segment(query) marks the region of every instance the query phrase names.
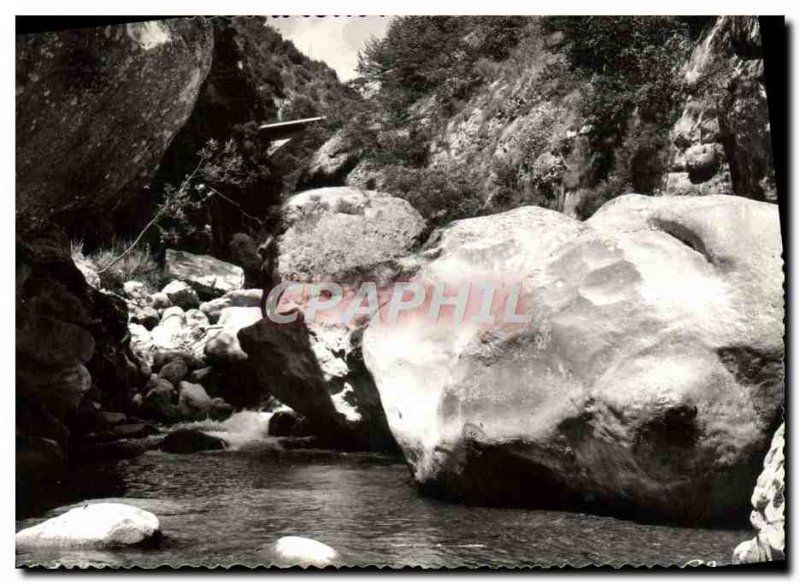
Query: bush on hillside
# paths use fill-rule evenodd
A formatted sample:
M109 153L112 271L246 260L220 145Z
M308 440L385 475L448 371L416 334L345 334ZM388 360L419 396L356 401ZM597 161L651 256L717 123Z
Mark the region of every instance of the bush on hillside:
M676 70L687 54L691 30L686 22L675 17L636 16L624 17L581 16L545 18L546 29L563 33L565 51L574 69L591 81L591 95L584 102L582 114L592 126L589 136L592 151L596 153L594 164L594 185L603 191L602 182L611 178L613 184L623 184L625 189L652 194L657 188L665 166L664 151L667 144L667 132L673 121L681 97L679 79Z
M405 199L433 226L443 225L457 219L477 216L487 212L485 194L481 190L477 178L466 168L457 173L447 173L439 169L431 168L411 168L398 165L386 170L386 178L381 189Z

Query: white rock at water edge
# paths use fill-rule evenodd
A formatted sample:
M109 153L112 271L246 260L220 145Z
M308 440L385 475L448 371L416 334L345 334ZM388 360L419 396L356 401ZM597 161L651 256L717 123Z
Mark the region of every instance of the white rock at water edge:
M159 519L153 514L130 505L115 503L96 503L74 508L56 517L17 533L15 539L17 548L114 548L144 544L160 535Z
M340 558L339 554L329 546L313 539L295 536L281 537L272 547L271 550L279 565L288 565L306 567L310 566L319 567L329 566Z

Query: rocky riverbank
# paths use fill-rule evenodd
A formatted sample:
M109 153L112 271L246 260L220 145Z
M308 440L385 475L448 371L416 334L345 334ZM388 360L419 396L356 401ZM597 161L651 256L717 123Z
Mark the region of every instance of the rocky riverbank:
M683 92L657 174L666 187L634 195L629 184L601 200L570 181L568 164L579 164L592 131L563 87L590 83L565 71L565 41L555 33L530 48L559 79L552 95L521 100L524 87L508 82L509 69L524 53L483 69L501 79L463 104L462 117L436 129L442 135L413 173L443 172L472 157L485 179L462 189L459 183L381 181L349 147L346 128L288 175L267 160L254 125L269 112L305 111L292 100L268 92L272 50L297 61L280 87L326 87L326 96L351 94L311 65L251 22L182 20L18 38L18 167L16 269L17 508L20 513L67 485L70 472L85 465L167 454L175 461L202 450L219 457L257 442L269 453L298 450L401 455L421 493L466 505L586 511L675 525L740 525L749 515L757 536L735 549L734 562L784 559L784 285L781 229L775 195L756 20L723 17L709 23L676 73ZM138 545L159 540L160 521L141 509L90 506L18 533L18 545ZM455 296L485 286L515 290L516 319L502 319L491 301L483 318L456 319ZM398 283L454 294L437 304L422 299L405 319L384 321L388 290ZM342 559L322 544L288 538L263 549L270 558L314 565ZM154 190L152 218L131 215L136 237L113 253L103 248L147 186ZM500 190L494 147L520 148L519 136L539 132L525 158ZM349 300L368 290L357 310L317 314L326 282ZM500 109L485 115L487 95L535 105L525 115ZM61 61L93 80L89 86L58 74ZM572 197L594 201L586 220L566 204ZM408 107L429 114L435 92ZM526 63L522 79L536 80L544 69ZM66 118L55 115L54 99L70 103ZM96 532L80 531L81 523L101 516ZM463 201L474 190L481 190L479 209ZM518 188L521 198L500 204L506 190ZM541 122L556 110L570 123ZM75 243L84 234L89 242L85 256ZM229 65L237 82L223 84ZM35 161L56 160L51 172ZM296 192L287 184L320 187ZM271 309L290 323L265 317ZM242 112L229 106L244 95ZM213 129L202 121L215 111ZM484 140L472 134L487 124Z

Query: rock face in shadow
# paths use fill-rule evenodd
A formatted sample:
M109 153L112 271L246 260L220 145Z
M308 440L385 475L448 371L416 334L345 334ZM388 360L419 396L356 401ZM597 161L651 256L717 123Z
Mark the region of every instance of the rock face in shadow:
M779 419L783 397L783 284L779 219L776 206L736 197L662 198L628 195L612 200L585 224L541 208L523 207L502 214L459 221L448 227L422 260L427 263L416 276L425 282L472 283L489 280L522 283L517 312L531 315L529 323L453 323L451 319L412 318L393 326L373 321L363 335L364 360L377 385L388 422L419 484L430 493L470 503L533 506L599 503L640 518L655 516L690 522L739 517Z
M669 133L672 141L671 170L667 176L665 193L669 195L703 195L713 193L731 194L775 202L777 198L774 173L760 30L757 16L721 16L701 38L683 69L683 84L687 97L678 120Z
M342 138L341 134L337 133L324 143L314 154L308 166L298 180L298 190L305 190L326 187L344 186L346 178L359 162L357 153L350 151Z
M51 219L80 232L95 233L105 227L96 223L131 198L145 185L157 168L165 151L194 108L196 98L210 66L213 46L210 26L200 18L135 23L16 36L16 133L17 211L25 220L36 221Z
M781 424L775 434L769 451L764 460L763 470L759 477L751 499L752 509L749 521L758 534L752 539L741 543L733 553L733 563L750 563L785 559L785 476L784 461L785 425Z
M322 370L311 347L307 329L301 315L292 323L282 324L274 323L267 318L239 331L238 338L241 347L248 356L248 363L255 372L259 385L282 402L308 418L315 432L328 443L347 447L353 445L346 418L337 411L329 393Z
M126 308L123 300L92 288L64 250L49 242L34 241L28 242L18 241L16 251L16 376L18 452L31 454L26 460L56 459L52 446L66 459L71 431L79 422L76 410L85 399L97 402L107 411L123 411L128 407L133 387L142 381L138 361L129 347ZM53 468L67 468L61 465L50 466L44 462L40 465L18 466L18 485L30 486L50 479ZM45 448L40 438L50 441Z

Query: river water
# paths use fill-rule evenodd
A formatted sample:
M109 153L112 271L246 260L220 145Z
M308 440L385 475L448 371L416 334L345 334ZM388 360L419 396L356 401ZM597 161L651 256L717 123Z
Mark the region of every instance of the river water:
M268 438L252 439L253 431L261 429L264 419L239 417L238 424L248 430L233 432L223 426L214 430L235 445L231 450L178 455L154 451L116 464L124 497L105 500L129 503L158 515L165 538L158 549L113 551L47 550L17 553L17 565L98 565L156 567L164 564L198 566L269 565L269 545L287 534L313 538L332 546L341 554L343 565L372 565L442 567L584 566L589 564L680 565L694 559L726 565L736 544L752 536L748 531L702 529L640 524L630 521L570 512L466 507L425 498L418 493L403 462L373 455L303 451L276 453ZM16 522L18 530L64 512L67 506Z

